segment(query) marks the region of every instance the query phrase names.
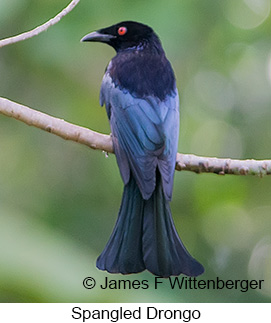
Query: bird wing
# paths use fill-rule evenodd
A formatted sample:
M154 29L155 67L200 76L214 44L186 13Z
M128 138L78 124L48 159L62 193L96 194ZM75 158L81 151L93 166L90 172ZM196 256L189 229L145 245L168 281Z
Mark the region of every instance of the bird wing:
M114 84L108 72L107 72L103 79L100 96L100 102L102 106L105 104L111 128L114 148L120 170L124 183L127 184L132 173L144 199L149 199L155 189L156 181L156 172L157 166L162 176L163 186L164 193L167 199L171 199L174 173L177 150L179 130L179 100L177 90L163 101L151 96L141 99L134 96L125 89L121 89Z

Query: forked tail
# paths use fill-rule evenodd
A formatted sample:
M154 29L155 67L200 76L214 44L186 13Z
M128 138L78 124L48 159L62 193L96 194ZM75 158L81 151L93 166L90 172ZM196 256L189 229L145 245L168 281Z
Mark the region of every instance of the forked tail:
M154 192L149 200L144 200L132 176L128 184L124 187L124 191L117 221L112 234L104 250L97 260L97 267L102 270L105 270L111 273L120 273L124 274L137 273L146 269L155 275L163 277L176 276L182 274L189 276L198 276L204 272L203 266L190 255L184 246L179 237L174 225L170 209L169 203L164 197L160 175L158 173L156 187Z

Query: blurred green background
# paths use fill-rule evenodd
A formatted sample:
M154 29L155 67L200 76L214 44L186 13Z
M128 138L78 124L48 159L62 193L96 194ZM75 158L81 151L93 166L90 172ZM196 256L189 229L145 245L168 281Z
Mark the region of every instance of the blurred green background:
M0 301L5 302L247 302L271 302L271 178L231 176L219 176L211 174L176 173L174 195L171 205L178 232L188 249L206 268L205 279L265 279L263 290L244 293L232 290L216 291L212 290L190 291L171 290L166 283L157 290L152 287L153 276L147 272L131 276L110 275L96 269L95 260L106 244L116 219L123 189L114 154L106 158L103 153L59 138L0 115ZM79 125L104 133L110 132L105 110L98 105L99 90L105 66L115 53L111 48L102 44L81 44L80 38L91 31L125 20L135 20L151 25L158 34L175 71L181 99L181 126L179 148L180 152L219 157L269 159L271 154L271 25L269 0L169 0L128 1L124 0L81 0L80 4L59 23L37 37L0 49L0 95ZM52 17L68 4L69 0L0 0L0 39L32 29ZM92 276L101 284L105 278L149 280L151 288L147 290L105 291L97 287L90 291L83 289L82 282L86 276Z

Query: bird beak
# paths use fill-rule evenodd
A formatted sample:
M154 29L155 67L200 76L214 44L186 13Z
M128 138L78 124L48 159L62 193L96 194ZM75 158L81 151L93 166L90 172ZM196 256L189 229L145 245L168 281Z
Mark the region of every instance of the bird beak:
M97 31L95 31L83 37L80 41L83 42L87 41L100 42L105 42L105 43L109 42L112 38L116 38L115 36L108 34L103 34Z

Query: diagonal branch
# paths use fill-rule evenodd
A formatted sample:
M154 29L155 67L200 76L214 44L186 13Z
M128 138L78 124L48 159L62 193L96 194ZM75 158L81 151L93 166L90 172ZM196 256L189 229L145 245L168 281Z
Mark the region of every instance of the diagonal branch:
M37 111L4 98L0 98L0 113L9 117L14 118L23 122L30 126L34 126L38 128L54 134L66 140L74 141L87 146L91 148L105 151L109 153L113 153L113 148L111 136L98 133L86 128L75 125L67 122L62 119L55 118L44 113ZM271 175L271 160L239 160L205 157L201 157L194 155L183 154L177 153L176 170L180 171L183 170L191 171L197 173L213 173L221 175L227 174L244 175L256 175L260 176L267 175Z
M50 27L57 23L66 15L71 11L72 11L75 6L81 1L79 0L72 0L69 5L65 8L58 14L56 16L45 23L27 32L8 38L1 40L0 41L0 48L5 46L11 44L28 39L39 34L44 31L45 31Z
M78 142L87 146L94 149L99 149L113 154L113 148L112 141L109 135L104 135L83 127L72 124L67 122L62 119L56 118L46 114L27 107L14 102L4 98L0 98L0 113L10 117L14 118L23 122L30 126L34 126L38 128L54 134L64 139L73 141Z

